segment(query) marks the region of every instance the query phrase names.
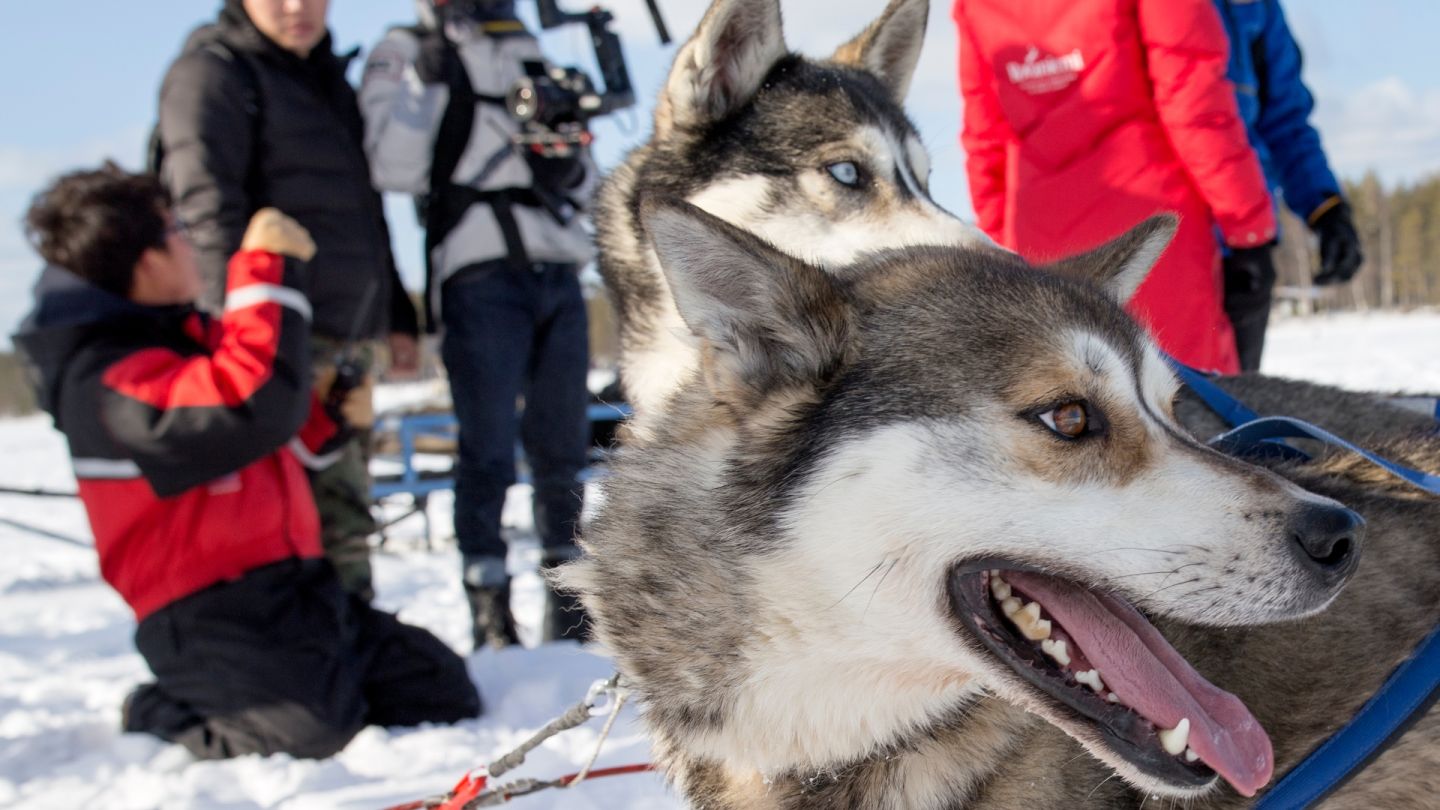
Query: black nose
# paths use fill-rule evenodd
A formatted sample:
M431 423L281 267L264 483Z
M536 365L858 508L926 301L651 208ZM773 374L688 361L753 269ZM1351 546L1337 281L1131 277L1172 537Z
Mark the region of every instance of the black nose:
M1297 555L1328 584L1341 580L1351 572L1357 563L1365 529L1365 521L1359 514L1345 507L1322 505L1308 505L1291 519L1290 531Z

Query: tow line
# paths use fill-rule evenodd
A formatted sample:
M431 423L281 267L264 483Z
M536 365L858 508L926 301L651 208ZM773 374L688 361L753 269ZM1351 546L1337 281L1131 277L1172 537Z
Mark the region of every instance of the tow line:
M491 764L468 771L450 791L442 795L393 806L385 810L469 810L508 803L511 799L553 788L564 789L571 788L589 779L652 771L654 766L647 763L591 769L628 696L628 691L620 683L620 675L616 673L607 679L595 682L588 691L586 697L513 750ZM608 712L595 749L580 771L549 780L525 778L491 786L491 782L523 763L526 754L551 737Z

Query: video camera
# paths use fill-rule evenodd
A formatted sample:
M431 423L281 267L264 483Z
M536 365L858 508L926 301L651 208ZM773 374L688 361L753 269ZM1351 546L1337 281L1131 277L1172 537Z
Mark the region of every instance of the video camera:
M608 105L605 96L597 92L589 76L577 68L546 67L543 62L527 61L523 66L527 74L506 95L506 106L512 116L523 123L533 122L550 129L572 122L583 125L588 119L633 103L633 99L619 106Z
M610 11L595 6L582 13L564 12L558 6L558 0L535 0L541 29L548 30L569 24L583 24L588 28L603 83L603 91L597 90L591 78L577 67L548 68L541 62L527 62L524 66L526 74L506 95L507 110L526 130L516 139L519 143L544 156L566 156L577 146L589 143L588 123L590 119L632 106L635 102L635 95L619 38L608 26L615 18ZM491 12L500 0L446 0L435 5L447 13L478 19ZM655 0L645 0L662 44L668 44L671 40Z

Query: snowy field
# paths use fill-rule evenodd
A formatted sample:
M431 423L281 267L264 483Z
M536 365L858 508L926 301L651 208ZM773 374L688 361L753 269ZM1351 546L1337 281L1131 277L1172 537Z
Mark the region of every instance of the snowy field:
M611 671L602 653L569 643L471 655L468 664L487 704L486 716L454 727L363 731L340 755L323 762L251 757L220 763L196 763L181 749L144 736L118 734L120 702L149 673L132 646L133 618L124 604L100 581L83 513L77 502L0 495L0 617L0 806L31 809L262 808L376 810L445 791L468 769L503 753L583 696L588 685ZM1265 371L1354 389L1440 393L1440 313L1433 313L1351 315L1280 321L1272 326ZM449 499L436 497L431 506L437 548L426 549L418 519L401 523L375 561L380 604L410 622L428 627L457 649L468 649L467 614L457 575L458 556L449 538ZM63 442L43 416L0 422L0 486L73 489ZM590 781L569 792L551 791L513 801L518 810L680 808L678 800L651 773ZM596 745L599 721L546 742L513 776L548 778L575 771ZM649 749L632 710L627 708L596 764L601 767L647 761ZM532 616L540 594L533 573L517 580L517 612ZM523 528L525 510L512 507L506 521ZM518 487L509 505L520 508L526 493ZM523 552L513 561L520 570L528 563Z

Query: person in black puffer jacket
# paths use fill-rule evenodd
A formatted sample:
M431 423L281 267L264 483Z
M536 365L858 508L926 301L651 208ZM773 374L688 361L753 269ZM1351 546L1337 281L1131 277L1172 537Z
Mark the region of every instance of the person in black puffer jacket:
M314 309L312 342L317 391L324 400L341 360L366 371L359 384L368 386L368 371L379 347L371 341L388 336L392 369L411 370L418 364L416 313L396 274L380 197L373 188L362 143L363 129L354 92L344 77L351 56L336 56L325 24L326 0L282 4L265 0L226 0L217 20L194 31L164 79L160 95L157 143L151 157L193 237L206 286L201 305L218 312L226 285L225 262L237 248L249 216L265 205L284 209L312 234L318 250L310 266L307 295ZM366 419L354 417L358 433L340 461L312 480L323 524L326 549L350 591L371 596L368 537L373 531L365 457Z

